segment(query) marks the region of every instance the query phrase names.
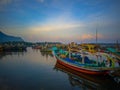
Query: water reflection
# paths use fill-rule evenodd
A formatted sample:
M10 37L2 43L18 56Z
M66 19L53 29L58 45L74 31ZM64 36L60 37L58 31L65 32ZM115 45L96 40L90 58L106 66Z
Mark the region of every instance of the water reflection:
M44 52L40 51L42 56L49 57L47 56L53 57L53 56L52 52Z
M0 52L0 60L3 60L1 59L7 55L12 55L12 53L10 52Z
M89 75L81 74L83 73L78 73L74 71L64 67L58 63L57 63L55 58L50 54L52 53L44 52L40 52L40 50L35 50L31 48L27 48L27 52L5 52L0 54L0 90L95 90L93 89L104 90L110 89L118 90L120 89L116 83L108 77L94 77Z
M54 75L53 68L55 63L55 59L48 55L48 59L47 60L46 56L43 56L40 51L36 51L30 48L27 48L27 52L7 52L0 54L1 55L0 64L0 90L43 90L47 90L52 87L53 87L51 82L50 84L48 81L55 81L54 78L56 75L55 73Z
M18 51L14 52L0 52L0 60L5 57L8 56L16 55L19 56L24 56L24 54L28 51Z
M60 71L66 73L68 75L68 79L72 87L77 87L81 90L116 90L120 89L120 88L119 84L118 84L111 79L111 77L107 76L97 76L89 75L81 73L79 73L66 67L62 65L57 62L56 63L56 64L54 68L56 71Z
M40 51L41 55L46 57L47 58L49 57L47 56L53 57L53 56L52 52L42 51L40 49L36 49L32 48L34 52L35 50L36 52Z

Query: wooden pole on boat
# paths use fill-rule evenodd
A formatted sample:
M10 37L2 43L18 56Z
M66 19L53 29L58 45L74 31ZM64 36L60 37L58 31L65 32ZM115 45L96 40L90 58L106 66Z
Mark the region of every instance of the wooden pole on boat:
M98 41L97 34L97 27L96 30L96 46L97 44L97 39Z
M98 52L98 31L96 27L96 52Z
M84 59L85 57L83 51L82 52L82 64L84 64Z
M69 52L69 58L71 58L70 46L69 48L68 46Z

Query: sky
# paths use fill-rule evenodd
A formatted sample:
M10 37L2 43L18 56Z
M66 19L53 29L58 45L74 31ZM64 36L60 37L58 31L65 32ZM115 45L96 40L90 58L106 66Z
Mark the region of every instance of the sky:
M0 31L10 35L18 36L22 37L25 41L36 42L42 42L46 41L51 42L62 42L67 43L71 42L84 43L95 43L96 41L96 29L97 31L98 42L103 43L115 43L117 39L119 42L120 40L120 0L0 0Z

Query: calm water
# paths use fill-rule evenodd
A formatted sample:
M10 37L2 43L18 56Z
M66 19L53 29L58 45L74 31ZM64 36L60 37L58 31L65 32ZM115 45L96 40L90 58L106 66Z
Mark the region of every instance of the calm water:
M27 48L27 51L25 52L16 52L0 53L0 90L97 90L112 90L110 89L116 90L120 89L118 84L112 79L108 77L102 78L90 77L92 76L82 74L78 75L73 71L68 70L70 69L64 69L66 68L58 64L56 60L51 54L47 53L42 53L38 50L30 49L32 48ZM75 73L72 73L73 72Z

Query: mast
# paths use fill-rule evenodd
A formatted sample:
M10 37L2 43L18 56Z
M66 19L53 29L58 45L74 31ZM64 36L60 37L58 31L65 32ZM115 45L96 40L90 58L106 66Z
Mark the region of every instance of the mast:
M97 27L96 30L96 46L97 44L97 39L98 41L97 34Z
M69 48L69 58L71 58L71 53Z
M116 50L119 50L119 43L117 39L116 44Z
M98 53L98 31L96 27L96 47Z
M96 27L96 44L97 56L96 54L97 58L97 65L99 61L98 58L99 54L98 56L98 35L97 34L98 32Z

